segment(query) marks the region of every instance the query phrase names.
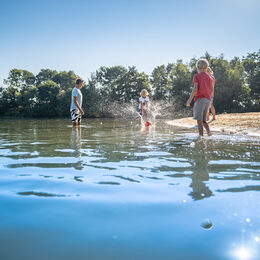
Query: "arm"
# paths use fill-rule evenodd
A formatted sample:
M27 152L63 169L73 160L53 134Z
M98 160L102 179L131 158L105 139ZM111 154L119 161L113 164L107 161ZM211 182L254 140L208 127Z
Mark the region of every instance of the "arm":
M195 82L194 87L191 94L189 99L188 100L186 104L187 107L190 107L190 103L191 103L198 90L198 83L196 83Z
M84 115L84 112L79 105L77 101L77 96L74 96L73 99L73 101L76 106L79 110L82 115Z
M213 80L212 87L212 97L214 94L215 84L215 80Z

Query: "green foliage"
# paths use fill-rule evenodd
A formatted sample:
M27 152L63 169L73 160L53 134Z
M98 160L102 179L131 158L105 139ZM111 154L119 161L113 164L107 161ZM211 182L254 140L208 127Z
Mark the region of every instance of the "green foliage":
M192 79L196 71L196 63L197 59L193 58L186 64L179 60L175 63L171 63L155 67L150 77L147 74L138 72L135 66L126 68L122 66L100 67L96 72L91 74L91 76L81 90L83 95L83 107L86 116L93 117L110 116L107 110L109 104L116 102L122 105L133 102L137 105L141 89L147 89L153 100L172 101L176 110L182 111L191 92L192 88ZM71 101L71 93L72 89L75 85L75 80L79 77L72 71L63 71L59 72L55 70L43 69L36 75L28 71L19 69L12 69L4 81L4 86L0 87L0 115L11 116L38 117L69 117L69 112ZM235 57L229 61L224 58L223 53L218 57L212 57L207 51L203 58L207 58L212 69L216 80L214 102L217 113L226 112L239 112L260 111L260 50L257 52L250 53L245 57L241 58Z
M176 64L173 65L171 70L170 73L170 96L176 100L177 100L178 104L185 104L185 103L189 97L191 91L192 75L187 65L185 64L180 60L178 60Z
M248 87L250 91L250 97L251 97L249 106L250 106L252 111L260 111L260 51L256 52L246 55L248 56L243 58L243 68L244 66L247 81Z
M54 78L58 73L56 70L44 69L42 69L36 76L36 85L38 85L49 80L53 80Z
M214 100L215 107L218 112L244 112L248 111L247 106L246 106L250 97L250 91L247 86L246 83L243 65L239 59L235 58L229 62L222 58L215 58L211 60L210 65L213 71L216 80Z
M170 90L169 82L169 78L168 76L171 69L168 68L168 72L164 64L160 66L156 67L152 72L150 80L153 90L153 96L154 100L158 100L167 99L169 98L169 88Z

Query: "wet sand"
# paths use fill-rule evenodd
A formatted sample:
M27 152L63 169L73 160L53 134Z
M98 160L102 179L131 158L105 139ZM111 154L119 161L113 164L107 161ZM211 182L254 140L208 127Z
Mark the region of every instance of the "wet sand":
M232 134L245 134L257 136L260 135L260 112L254 112L250 113L242 113L226 114L222 114L216 115L216 121L211 121L212 116L209 121L210 129L213 131L222 132L226 132ZM167 124L174 126L185 128L195 128L197 122L191 117L184 118L173 120L167 121Z

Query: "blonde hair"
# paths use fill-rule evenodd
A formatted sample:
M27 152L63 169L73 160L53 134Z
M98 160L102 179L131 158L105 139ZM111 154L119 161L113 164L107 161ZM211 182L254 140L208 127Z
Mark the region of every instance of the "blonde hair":
M148 91L146 89L142 89L140 93L141 97L144 93L147 95L149 95Z
M205 59L199 59L196 63L196 67L200 69L207 69L209 66L209 64L207 60Z
M213 75L214 74L212 69L209 67L208 67L207 71L212 77Z

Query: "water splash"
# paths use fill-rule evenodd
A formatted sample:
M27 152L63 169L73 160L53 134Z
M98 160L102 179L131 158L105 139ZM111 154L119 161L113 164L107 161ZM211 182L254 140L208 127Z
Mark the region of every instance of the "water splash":
M139 113L138 110L138 104L135 102L124 103L116 102L107 102L105 106L102 108L103 112L104 112L110 115L111 117L129 119L136 120L140 120L143 125L145 124L144 119ZM149 104L148 121L152 121L153 124L155 124L156 119L172 119L182 117L183 117L187 114L177 111L175 106L174 101L150 101Z

